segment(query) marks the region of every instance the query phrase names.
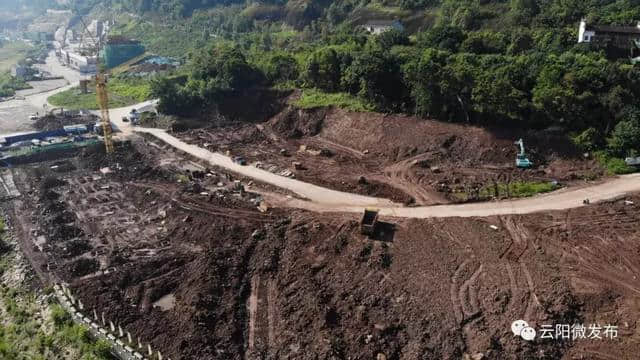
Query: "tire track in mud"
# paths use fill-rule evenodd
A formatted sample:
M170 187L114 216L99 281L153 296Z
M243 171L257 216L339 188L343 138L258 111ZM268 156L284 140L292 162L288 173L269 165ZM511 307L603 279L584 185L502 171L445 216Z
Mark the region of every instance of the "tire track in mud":
M469 261L467 259L457 267L451 279L450 294L450 298L453 306L454 314L457 323L461 323L464 319L461 304L458 295L458 278L460 274Z
M273 278L269 278L267 286L267 300L268 304L267 308L268 314L268 344L269 348L274 348L276 345L275 331L276 323L275 305L276 297L276 288L275 281Z
M535 291L535 284L528 268L522 257L525 252L529 249L529 234L526 228L522 225L520 221L516 222L514 217L500 217L500 220L509 235L511 242L508 248L502 255L509 279L511 294L511 298L509 302L509 308L516 306L515 300L519 294L521 289L518 285L518 280L526 286L527 291L526 306L524 312L524 319L529 321L537 317L537 311L543 308ZM519 265L522 275L517 279L512 266L512 262Z
M451 278L450 293L450 299L452 303L456 320L459 324L471 321L479 316L482 312L480 308L477 294L478 278L483 271L484 265L480 264L474 271L468 279L466 279L459 287L459 278L467 266L472 261L466 260L458 266Z
M635 253L634 246L629 241L635 237L635 231L633 227L640 219L636 211L618 210L614 212L592 216L581 214L575 217L572 212L568 212L566 224L568 243L566 247L559 247L568 262L565 264L574 275L573 276L587 280L595 278L612 285L623 292L629 293L633 296L640 296L640 268L631 260ZM576 243L573 239L576 233L593 241Z
M430 154L420 154L395 163L383 169L383 175L377 179L403 191L414 198L416 205L432 205L448 203L448 200L436 192L427 190L420 182L420 178L411 170L415 162L425 159Z
M471 318L476 316L480 314L480 310L478 301L477 290L477 281L479 276L483 270L483 264L481 264L475 271L472 275L463 285L461 291L462 293L462 289L466 289L467 297L467 303L470 310L466 312L463 305L463 311L465 315ZM461 294L461 300L462 304L465 304L464 299Z
M245 354L245 358L253 358L253 355L260 353L266 353L268 349L274 346L276 341L275 332L275 304L276 290L273 278L269 278L265 279L258 274L254 274L251 279L251 291L246 304L249 315L248 323L247 346L247 350Z
M259 286L258 286L260 277L258 275L254 275L251 280L251 293L248 299L247 306L249 314L248 339L248 354L254 349L255 341L255 332L256 322L258 307L258 298L259 294L258 292Z
M465 244L464 244L455 237L450 231L444 230L443 231L449 238L452 242L457 244L458 245L462 247L465 247Z
M510 245L501 257L502 257L515 262L519 261L521 257L526 251L528 247L528 234L526 230L518 223L517 225L511 216L506 218L500 217L501 222L510 235L510 239L511 241Z
M535 289L532 277L525 263L520 259L520 264L526 280L528 286L529 292L529 298L527 307L525 313L525 319L531 319L532 313L534 311L537 309L541 309L542 307L535 292Z
M509 279L509 282L511 294L508 305L509 307L513 306L514 299L516 298L519 292L517 285L516 279L512 268L510 263L507 261L505 265Z
M462 338L466 348L471 347L475 332L474 326L482 318L482 310L478 298L478 279L484 269L484 264L480 263L473 271L469 277L460 285L460 279L462 275L467 272L470 268L469 264L475 260L468 258L459 264L451 277L450 292L450 298L456 323L456 327L460 327Z
M621 359L621 357L617 355L608 354L600 351L586 349L585 352L588 357L590 355L589 359L600 360L617 360Z

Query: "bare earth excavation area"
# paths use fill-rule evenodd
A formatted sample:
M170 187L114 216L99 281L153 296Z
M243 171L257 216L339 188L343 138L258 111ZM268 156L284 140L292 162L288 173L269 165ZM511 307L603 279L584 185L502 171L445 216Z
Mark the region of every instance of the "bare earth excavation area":
M178 135L183 141L201 146L211 151L227 152L234 156L242 156L248 163L271 172L338 190L391 199L395 202L416 205L429 205L514 197L507 190L506 184L521 182L558 182L569 185L601 176L604 172L595 161L587 159L563 137L551 132L525 133L520 134L502 130L491 131L477 127L431 121L418 118L370 113L354 113L335 108L306 110L289 107L267 122L259 124L243 124L221 128L192 130ZM536 167L525 171L514 166L516 150L513 140L526 135L527 150Z
M25 253L45 282L67 282L86 308L112 319L171 359L635 359L640 343L640 259L638 195L569 210L501 217L416 219L383 218L371 238L361 234L358 213L315 213L302 210L268 207L259 193L289 194L272 186L255 183L188 157L153 137L133 135L130 142L120 142L113 157L107 158L102 147L88 147L75 156L1 170L7 179L10 172L21 196L3 204L12 216ZM285 113L265 125L206 131L198 130L179 135L205 147L278 168L278 173L300 162L295 178L340 189L420 204L453 202L452 192L436 190L441 182L452 188L488 180L502 176L526 179L577 179L592 168L588 160L563 160L541 152L538 156L549 163L544 169L516 173L512 168L513 141L472 135L479 143L470 143L464 132L480 132L470 127L440 135L432 122L417 126L432 136L416 136L415 145L393 146L394 126L376 133L377 124L331 109L314 124L314 113ZM614 325L619 328L616 339L581 339L574 341L538 339L529 343L511 333L511 322L522 318L536 328L555 324ZM340 128L333 122L338 117L350 125ZM467 164L452 172L456 161Z

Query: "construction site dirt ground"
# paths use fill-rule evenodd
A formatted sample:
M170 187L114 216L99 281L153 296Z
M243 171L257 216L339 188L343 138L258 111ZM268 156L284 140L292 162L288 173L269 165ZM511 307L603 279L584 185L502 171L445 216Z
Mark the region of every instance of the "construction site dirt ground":
M184 141L207 149L245 158L249 165L260 167L275 173L338 190L386 198L405 204L428 205L491 199L495 192L487 191L499 187L503 190L499 198L512 196L504 191L504 184L518 182L558 182L566 187L603 177L604 171L595 160L584 158L583 153L573 146L567 138L550 130L535 132L497 130L425 120L420 118L372 113L355 113L336 108L327 108L304 110L290 106L266 122L192 130L174 134ZM535 167L525 170L516 168L515 160L518 149L513 142L523 137L528 155Z
M87 309L95 309L171 359L624 359L635 359L640 345L640 290L639 195L565 211L516 216L480 218L410 219L383 218L372 238L361 235L357 214L320 214L290 209L259 209L260 195L246 191L233 175L186 160L167 146L137 137L118 146L116 155L106 158L101 148L87 148L75 157L8 169L22 196L3 203L25 254L44 283L66 281ZM546 340L525 341L510 332L511 322L522 318L539 330L543 325L574 324L618 325L616 339Z

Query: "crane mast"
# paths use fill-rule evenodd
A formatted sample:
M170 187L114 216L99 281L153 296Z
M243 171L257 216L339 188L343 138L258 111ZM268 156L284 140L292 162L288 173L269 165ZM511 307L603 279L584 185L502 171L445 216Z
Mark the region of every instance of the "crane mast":
M100 107L101 113L101 123L103 131L103 136L105 145L106 153L110 154L114 152L114 149L112 137L112 130L110 122L109 112L108 105L108 93L106 87L106 79L104 75L100 69L95 77L96 85L96 91L98 103ZM98 63L98 67L101 68L99 65Z
M101 125L102 127L106 153L111 155L114 151L114 148L112 136L112 131L109 114L108 102L107 79L104 73L103 66L101 66L101 61L100 50L102 43L101 34L96 34L97 42L93 40L92 34L81 16L80 21L84 28L84 29L94 43L93 49L95 49L96 63L96 75L95 77L97 102L100 108L101 114ZM79 16L81 14L75 9L74 9Z

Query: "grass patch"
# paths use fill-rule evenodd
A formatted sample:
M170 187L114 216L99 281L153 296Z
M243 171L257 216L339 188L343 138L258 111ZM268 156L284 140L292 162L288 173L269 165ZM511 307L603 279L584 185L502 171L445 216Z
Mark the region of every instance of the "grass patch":
M396 18L401 17L405 17L411 15L411 11L403 9L398 6L388 6L381 4L383 3L375 2L371 3L362 9L368 10L377 15L385 15L389 17L393 17Z
M0 72L0 96L4 97L11 96L15 95L15 90L27 89L31 87L31 86L21 79L12 76L7 72L3 72L5 73Z
M6 310L9 316L7 325L0 325L0 359L47 359L56 358L55 354L65 353L65 349L71 349L73 353L80 355L84 359L113 359L109 351L111 346L105 341L94 341L90 336L87 328L72 322L70 316L57 304L50 305L53 314L58 317L64 317L63 322L56 322L56 319L50 319L54 324L54 330L50 333L45 333L39 323L33 319L38 307L35 302L35 296L28 293L17 293L11 289L4 292L3 301ZM11 296L18 296L20 301L15 301Z
M6 71L10 70L12 66L16 64L25 58L27 54L32 47L28 44L24 42L20 41L11 41L7 42L3 42L0 48L0 72Z
M145 79L127 79L113 78L108 82L109 104L109 108L116 108L133 105L151 99L151 94L150 81ZM91 110L95 110L99 109L95 92L95 84L89 84L90 92L86 94L81 93L79 88L74 88L54 95L48 98L48 102L55 106L62 107L73 110L86 109Z
M530 197L538 194L550 192L559 189L560 185L555 184L551 182L535 182L518 181L507 184L503 183L485 185L477 191L471 192L454 192L451 194L457 201L484 200L489 200L495 198L519 198Z
M98 109L97 101L95 93L81 94L79 88L74 88L51 96L46 100L54 106L62 107L69 109ZM110 99L110 106L114 106L114 102Z
M501 183L497 184L497 194L496 191L496 186L490 185L483 187L480 191L480 198L486 198L506 196L510 198L518 198L534 196L534 195L554 191L560 187L550 182L534 182L518 181L507 184Z
M18 359L41 360L66 358L100 360L114 359L110 354L110 345L104 341L96 341L90 337L88 329L82 325L75 324L68 313L57 302L46 305L39 304L34 293L19 286L15 287L0 283L0 307L3 311L3 317L0 323L0 359ZM51 317L38 319L37 313L44 314L41 310L45 306L49 306ZM11 255L0 256L0 261L5 262L12 267L16 266Z
M623 159L611 156L606 153L602 151L596 153L595 156L598 161L606 170L608 175L616 175L627 174L635 172L636 170L634 167L627 165Z
M374 109L373 105L369 104L365 101L350 94L346 93L325 93L316 89L304 89L301 96L294 104L299 107L304 109L320 107L335 106L349 110L359 112L364 112L373 111Z
M512 197L529 197L538 194L549 192L556 190L559 187L550 182L515 182L508 185L509 192ZM507 189L507 185L503 185L505 191Z

